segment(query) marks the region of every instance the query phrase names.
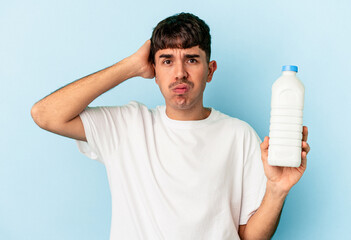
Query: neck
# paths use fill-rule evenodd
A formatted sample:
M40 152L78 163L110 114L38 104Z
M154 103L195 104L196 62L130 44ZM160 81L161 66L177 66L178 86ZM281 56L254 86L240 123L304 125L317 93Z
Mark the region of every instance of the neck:
M190 121L201 120L205 119L210 115L211 111L211 109L210 108L206 108L201 105L201 106L196 108L182 109L175 109L171 107L166 105L166 113L169 118L175 120L186 121Z

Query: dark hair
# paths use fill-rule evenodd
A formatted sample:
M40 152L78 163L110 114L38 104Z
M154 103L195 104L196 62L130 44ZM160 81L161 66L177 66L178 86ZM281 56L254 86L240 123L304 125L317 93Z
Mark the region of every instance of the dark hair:
M211 42L210 29L208 25L202 20L198 17L190 13L183 13L176 14L165 19L158 23L158 24L154 29L152 33L151 39L151 45L150 52L149 61L154 64L155 62L155 55L158 50L169 48L190 48L199 45L199 48L203 50L206 54L207 63L209 63L211 51Z

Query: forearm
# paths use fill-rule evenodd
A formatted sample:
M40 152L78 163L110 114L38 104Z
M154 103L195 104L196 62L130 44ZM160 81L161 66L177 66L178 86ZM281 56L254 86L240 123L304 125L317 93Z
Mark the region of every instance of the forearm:
M245 230L243 234L242 239L246 240L247 239L263 239L271 239L278 225L280 216L285 199L287 195L287 192L283 192L277 189L274 185L269 182L267 182L266 192L264 197L260 206L256 212L249 220L246 225Z
M44 126L50 123L64 123L69 121L75 117L80 113L96 98L105 92L126 80L137 75L134 71L128 58L127 58L109 67L71 83L47 96L35 104L32 109L32 115L35 115L36 120L40 125Z

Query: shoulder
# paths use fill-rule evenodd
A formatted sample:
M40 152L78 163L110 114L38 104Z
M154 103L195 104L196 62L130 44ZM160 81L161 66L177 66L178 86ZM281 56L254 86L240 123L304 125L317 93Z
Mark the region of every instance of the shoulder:
M218 119L218 120L222 122L222 124L225 124L234 129L238 131L247 132L249 132L254 131L254 130L250 124L245 121L240 119L226 114L219 111L217 111L219 116Z
M240 139L246 142L247 141L256 141L260 142L261 141L257 133L251 125L245 121L235 117L233 117L218 111L219 113L218 122L221 126L225 126L225 127L229 134L231 132L236 139Z
M103 128L107 131L112 128L118 129L119 134L127 129L132 129L141 124L145 124L147 120L149 123L152 118L150 112L146 105L136 101L131 101L125 105L115 106L101 106L87 107L80 115L84 125L90 124L99 127L100 129Z

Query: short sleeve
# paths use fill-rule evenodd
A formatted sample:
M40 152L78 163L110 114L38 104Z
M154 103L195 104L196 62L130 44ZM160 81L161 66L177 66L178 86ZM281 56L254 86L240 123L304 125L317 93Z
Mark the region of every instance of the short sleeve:
M106 165L106 160L107 156L111 156L112 153L118 149L118 144L120 143L120 139L126 135L126 127L129 119L137 109L137 102L133 101L128 104L123 106L86 107L79 115L82 121L87 141L76 140L79 151L91 159L96 160Z
M241 225L245 225L251 216L256 212L260 205L264 196L266 188L266 182L267 180L264 171L263 164L261 158L261 154L260 145L261 141L256 132L249 126L245 135L244 152L244 165L242 193L242 198L241 211L239 223Z

